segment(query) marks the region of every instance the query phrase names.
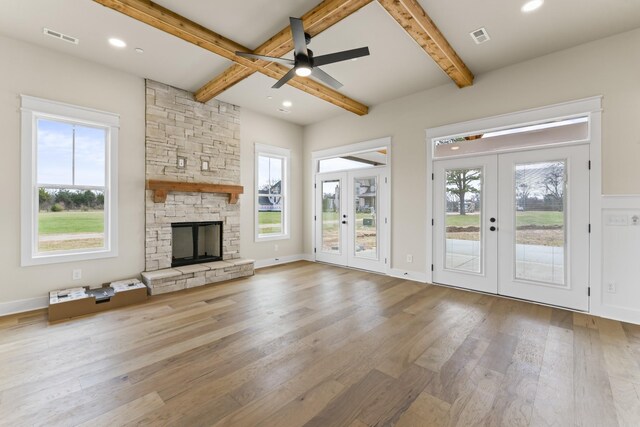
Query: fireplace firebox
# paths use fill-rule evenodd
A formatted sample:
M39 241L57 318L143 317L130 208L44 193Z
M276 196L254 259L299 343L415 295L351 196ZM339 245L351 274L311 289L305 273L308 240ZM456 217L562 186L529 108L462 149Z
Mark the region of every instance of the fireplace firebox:
M223 223L219 221L197 222L172 223L172 267L215 261L222 260L223 248Z

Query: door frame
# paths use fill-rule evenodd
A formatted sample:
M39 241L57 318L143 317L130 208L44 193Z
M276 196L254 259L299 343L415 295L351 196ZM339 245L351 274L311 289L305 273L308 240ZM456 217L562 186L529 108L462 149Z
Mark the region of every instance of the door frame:
M319 161L324 159L351 154L359 153L378 148L383 148L387 150L387 163L386 168L387 184L387 190L383 196L387 207L386 221L385 226L380 229L381 238L385 239L384 250L380 252L380 256L386 258L385 270L385 274L389 275L391 268L391 235L392 213L392 171L391 167L392 161L392 140L390 136L374 139L312 152L311 159L310 177L312 196L312 209L310 214L312 223L312 246L311 261L317 262L315 249L317 228L314 218L316 214L316 190L315 185L318 172Z
M589 271L590 294L589 299L589 313L597 315L602 314L602 210L601 206L602 184L602 95L588 98L551 105L505 114L425 129L427 176L426 195L427 205L425 222L433 225L434 213L433 207L434 189L434 149L436 140L472 134L477 134L509 128L536 124L558 119L585 116L589 118L589 132L586 140L574 141L538 147L530 147L488 152L484 154L495 154L520 150L531 150L578 144L589 144L591 174L590 179L589 199L590 234L589 257L590 262ZM428 284L433 282L432 266L434 262L433 243L434 233L432 225L426 232L426 277ZM465 157L482 155L483 153L476 153L454 157Z

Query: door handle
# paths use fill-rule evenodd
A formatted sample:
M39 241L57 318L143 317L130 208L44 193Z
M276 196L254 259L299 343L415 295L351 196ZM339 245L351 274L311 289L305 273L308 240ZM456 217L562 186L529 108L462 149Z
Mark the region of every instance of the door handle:
M491 216L490 221L491 223L495 223L496 222L496 218L492 217Z
M344 221L343 219L342 224L347 224L347 221Z
M490 231L495 231L498 229L494 226L492 226L488 229L490 229Z

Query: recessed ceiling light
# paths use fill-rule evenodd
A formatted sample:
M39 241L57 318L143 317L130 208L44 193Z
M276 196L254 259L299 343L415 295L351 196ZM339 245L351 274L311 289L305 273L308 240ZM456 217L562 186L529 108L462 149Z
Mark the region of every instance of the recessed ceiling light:
M270 100L274 97L271 96L267 96L267 99Z
M531 0L527 2L522 6L521 11L525 13L531 12L539 8L543 5L544 1L545 0Z
M135 48L135 52L139 54L145 53L143 52L145 51L141 48Z
M291 107L292 106L292 102L288 100L286 100L282 102L282 105L287 108Z
M461 148L458 146L453 146L452 145L451 150L458 150Z
M113 46L118 48L122 48L126 47L126 43L123 41L119 39L115 38L111 38L107 41L109 41L109 44Z

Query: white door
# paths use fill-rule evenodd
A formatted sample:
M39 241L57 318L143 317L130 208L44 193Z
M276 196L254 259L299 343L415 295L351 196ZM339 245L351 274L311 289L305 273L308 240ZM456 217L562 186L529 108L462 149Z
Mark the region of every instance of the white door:
M433 278L434 282L471 289L484 292L497 293L497 266L496 262L497 244L496 222L498 197L497 190L497 157L493 155L469 158L438 161L434 164L434 236L434 265Z
M580 310L588 310L589 266L589 147L585 145L438 161L434 162L434 282L446 284Z
M386 168L369 168L344 172L316 174L316 259L320 261L378 272L385 272L387 263L386 254L387 243L385 229L388 225L387 188Z
M579 146L504 154L499 156L499 185L500 189L499 218L499 270L498 281L500 294L585 311L589 309L588 289L589 285L589 146Z

